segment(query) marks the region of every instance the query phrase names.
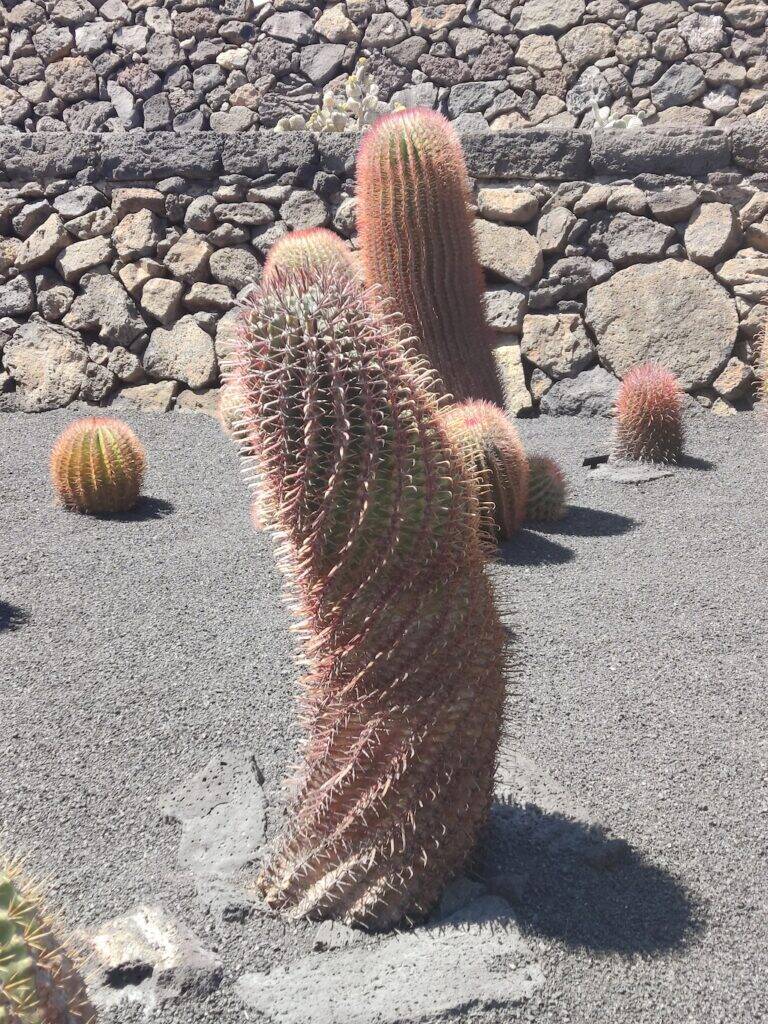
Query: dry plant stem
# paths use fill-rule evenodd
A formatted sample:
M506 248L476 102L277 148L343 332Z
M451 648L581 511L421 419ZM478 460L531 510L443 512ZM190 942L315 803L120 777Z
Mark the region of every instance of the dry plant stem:
M260 874L259 885L269 904L298 916L328 917L379 929L420 918L435 904L448 880L462 868L489 813L503 703L503 634L483 566L476 484L439 423L433 373L403 348L401 319L386 315L359 283L322 272L300 278L288 274L251 300L237 357L248 419L248 465L260 478L261 517L278 540L278 559L288 581L307 671L301 681L300 714L307 739L293 785L286 830Z

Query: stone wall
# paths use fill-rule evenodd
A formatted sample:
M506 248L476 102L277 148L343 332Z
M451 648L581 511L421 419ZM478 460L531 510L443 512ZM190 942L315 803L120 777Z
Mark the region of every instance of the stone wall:
M767 3L763 0L476 0L463 3L414 5L402 0L347 0L343 3L315 3L310 0L7 0L0 37L0 122L27 131L125 131L130 129L235 132L271 126L287 113L308 112L318 105L323 88L343 80L361 55L368 54L383 99L437 107L472 128L502 130L540 124L562 127L589 126L591 93L619 114L640 110L652 121L706 125L747 118L765 106L768 95Z
M356 138L266 132L241 134L0 135L0 313L0 407L41 410L79 399L103 405L115 399L168 408L212 407L238 299L259 276L265 253L276 239L291 229L329 224L355 246L354 158ZM651 357L668 365L701 403L725 411L750 395L753 345L768 315L768 121L720 130L649 129L592 136L587 132L536 129L462 136L476 194L478 251L488 279L487 306L511 412L607 411L617 380L632 364Z

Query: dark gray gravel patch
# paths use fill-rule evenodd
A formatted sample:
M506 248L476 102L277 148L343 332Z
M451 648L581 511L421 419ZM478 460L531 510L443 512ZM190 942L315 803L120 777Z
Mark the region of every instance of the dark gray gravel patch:
M546 985L520 1008L484 1012L478 1019L654 1024L663 1021L755 1022L768 1016L765 971L768 836L766 676L768 425L755 415L695 417L688 446L695 460L666 478L631 486L589 479L582 459L608 450L610 423L564 418L520 421L526 446L559 458L571 480L574 511L558 525L522 532L491 570L514 642L517 671L511 680L510 743L560 789L550 804L545 790L519 791L540 808L498 807L478 868L514 908L528 945L538 954ZM269 837L280 827L279 781L296 748L291 643L268 538L253 532L234 450L215 422L200 416L124 414L147 447L149 465L145 505L117 522L81 517L55 507L46 471L51 444L75 412L0 416L0 665L7 758L2 774L0 816L9 846L26 852L32 869L55 877L51 899L64 905L73 926L93 927L142 903L165 905L225 962L221 988L202 1003L164 1011L163 1021L238 1024L247 1018L234 990L236 978L309 955L317 928L258 913L243 923L207 915L193 879L177 867L180 825L162 819L156 802L228 749L253 755L263 775ZM142 1019L140 1009L125 1007L106 1019L123 1024Z

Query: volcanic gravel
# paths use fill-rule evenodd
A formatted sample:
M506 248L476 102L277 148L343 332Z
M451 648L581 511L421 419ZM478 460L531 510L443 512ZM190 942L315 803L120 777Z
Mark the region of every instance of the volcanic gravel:
M768 715L765 624L768 617L768 420L746 412L731 418L691 415L688 462L671 477L635 486L591 479L581 460L607 450L608 421L542 418L518 423L527 448L557 457L570 477L572 510L559 525L522 531L490 569L513 641L507 745L533 761L565 794L564 818L531 808L499 808L480 857L488 874L523 878L508 893L528 942L540 958L546 985L529 1003L477 1019L638 1024L763 1021L768 1017ZM90 928L141 903L163 903L225 961L222 988L202 1004L180 1003L155 1015L164 1022L237 1024L250 1019L232 989L237 977L309 953L316 927L258 913L245 923L213 921L200 908L193 881L176 867L179 826L162 820L156 801L226 748L252 751L263 772L270 836L280 827L279 782L296 749L292 644L268 537L253 532L235 450L214 420L195 414L120 414L138 433L148 452L147 497L138 509L117 521L81 516L56 507L48 475L48 454L58 433L84 410L0 417L0 655L2 756L0 819L7 847L25 854L30 869L52 879L50 894L76 928ZM104 1019L116 1024L142 1020L141 1009L122 1007ZM543 854L540 839L551 817L558 841ZM584 836L595 838L592 857L584 857Z

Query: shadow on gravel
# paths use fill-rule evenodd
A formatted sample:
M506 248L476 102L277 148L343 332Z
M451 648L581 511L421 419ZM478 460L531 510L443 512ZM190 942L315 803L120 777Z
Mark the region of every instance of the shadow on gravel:
M572 561L575 557L573 550L565 546L546 539L546 537L525 528L517 532L513 539L499 546L498 553L498 561L515 566L529 566L545 564L562 564Z
M610 839L601 828L553 813L544 813L537 806L495 803L481 854L480 874L489 887L512 904L521 927L530 934L558 940L572 947L630 956L660 954L683 946L701 930L704 922L700 907L677 879L649 861L622 839Z
M132 522L161 519L175 512L175 507L172 503L165 500L151 497L142 497L130 511L118 516L110 516L114 520L122 522Z
M637 527L638 522L632 518L598 509L577 505L570 505L564 518L558 522L536 524L533 528L539 533L550 535L592 537L611 536L623 534Z
M29 613L19 607L0 600L0 632L12 632L17 630L28 623L30 618Z
M679 460L677 464L679 468L684 468L702 471L712 471L715 467L715 463L703 458L689 455L683 455Z

